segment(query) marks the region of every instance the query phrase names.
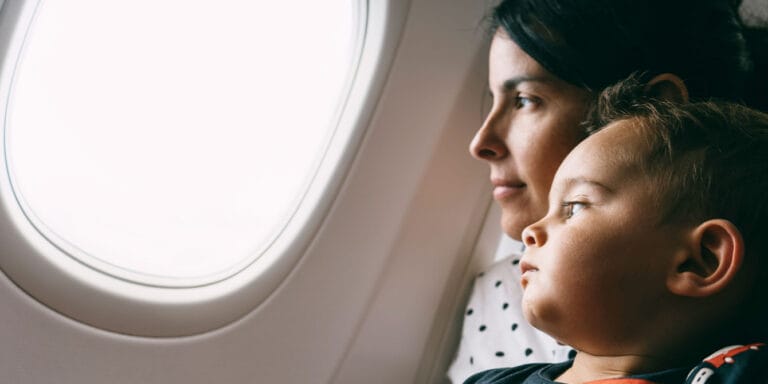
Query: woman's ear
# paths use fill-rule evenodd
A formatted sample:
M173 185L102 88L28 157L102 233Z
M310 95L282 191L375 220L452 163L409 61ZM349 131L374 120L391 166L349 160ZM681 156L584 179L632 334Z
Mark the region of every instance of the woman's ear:
M644 88L644 92L648 96L663 100L681 103L687 103L689 100L689 94L686 85L680 77L671 73L664 73L656 76L647 82Z
M668 289L673 293L681 296L696 297L706 297L718 293L730 285L740 269L744 260L744 242L740 232L732 222L722 219L712 219L702 223L691 231L688 246L675 258L674 270L670 271L667 283Z

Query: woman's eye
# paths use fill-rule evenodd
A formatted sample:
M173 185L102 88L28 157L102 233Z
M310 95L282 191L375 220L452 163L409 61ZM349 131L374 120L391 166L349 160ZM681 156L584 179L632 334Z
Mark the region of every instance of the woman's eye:
M586 204L581 202L565 202L563 204L565 216L567 218L571 218L576 214L586 207Z
M520 95L519 95L515 97L515 107L519 109L522 108L535 104L535 100L533 98Z

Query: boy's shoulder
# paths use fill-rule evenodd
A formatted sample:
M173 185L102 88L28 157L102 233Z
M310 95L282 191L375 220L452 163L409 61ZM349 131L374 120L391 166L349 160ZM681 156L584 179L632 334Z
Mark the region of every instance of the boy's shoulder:
M651 374L634 376L629 378L603 380L592 382L590 384L636 384L659 383L702 384L768 384L768 346L763 342L743 345L736 345L722 348L706 358L692 369L675 369ZM554 383L554 379L571 365L571 361L557 364L546 364L542 363L521 365L517 367L488 370L475 374L465 381L465 384L549 384Z
M757 383L761 384L768 383L768 347L763 343L755 343L751 344L730 346L717 351L705 359L692 370L688 376L686 383L697 384L717 383L722 384L748 384Z
M572 360L556 364L528 364L513 368L497 369L481 372L469 378L464 384L557 384L556 378L572 365ZM590 381L589 384L682 384L687 383L704 384L697 382L691 382L685 380L688 369L680 368L655 373L639 375L625 378L616 378Z
M546 368L556 365L563 365L559 364L536 363L517 366L518 367L493 369L480 372L468 378L463 384L532 384L549 383L549 381L543 381L538 379L542 376L539 373Z

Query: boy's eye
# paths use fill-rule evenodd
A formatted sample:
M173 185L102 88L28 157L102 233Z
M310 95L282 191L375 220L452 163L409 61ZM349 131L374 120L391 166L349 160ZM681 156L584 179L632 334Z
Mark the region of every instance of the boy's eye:
M561 205L564 207L564 212L565 216L567 219L571 218L576 214L586 207L586 203L578 202L566 202Z

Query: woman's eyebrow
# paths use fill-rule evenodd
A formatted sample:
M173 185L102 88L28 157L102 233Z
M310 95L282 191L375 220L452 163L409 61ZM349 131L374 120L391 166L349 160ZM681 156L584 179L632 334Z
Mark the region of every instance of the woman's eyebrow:
M523 83L529 82L544 83L552 83L553 79L543 76L519 76L517 77L509 78L503 82L503 90L509 90L514 89L518 86Z

